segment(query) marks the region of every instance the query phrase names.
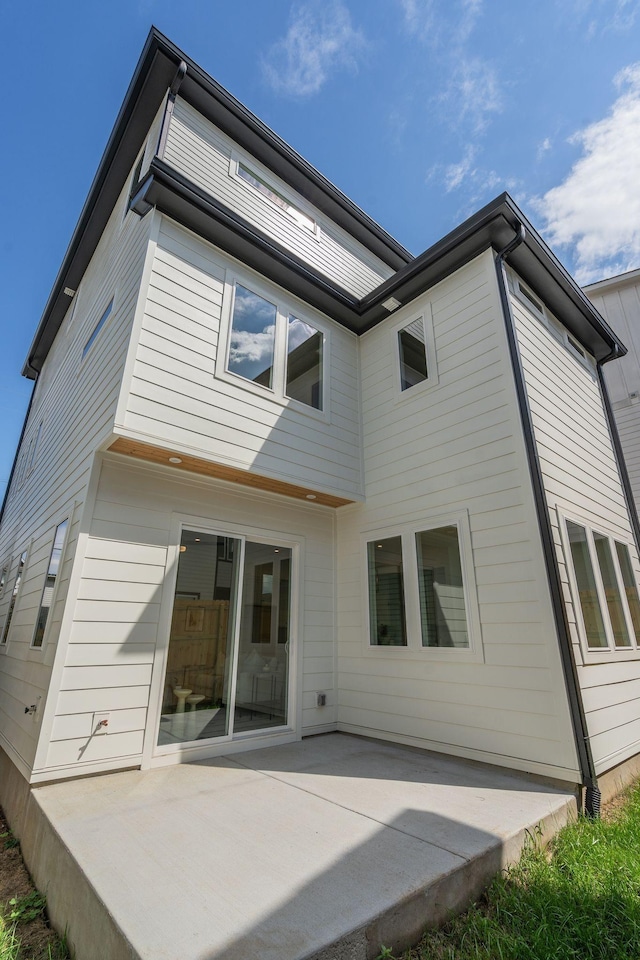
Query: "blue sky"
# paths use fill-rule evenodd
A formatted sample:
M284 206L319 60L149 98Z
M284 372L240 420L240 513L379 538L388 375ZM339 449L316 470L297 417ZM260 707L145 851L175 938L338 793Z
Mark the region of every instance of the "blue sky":
M584 284L640 265L640 0L541 0L507 4L478 0L240 0L230 3L194 0L112 0L108 3L37 2L4 6L3 31L5 46L4 148L0 155L4 220L0 320L3 332L0 378L3 429L0 434L0 494L9 472L32 385L20 376L20 370L151 23L158 27L416 255L506 188L523 208L568 268Z

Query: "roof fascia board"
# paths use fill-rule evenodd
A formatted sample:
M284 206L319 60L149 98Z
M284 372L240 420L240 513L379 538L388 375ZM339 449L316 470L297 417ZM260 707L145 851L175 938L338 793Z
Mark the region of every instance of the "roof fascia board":
M630 271L586 285L582 289L589 297L593 294L602 294L636 284L640 282L640 269L634 269Z
M159 48L153 31L148 37L102 157L28 353L22 374L30 379L36 376L72 300L64 292L65 287L76 290L99 242L102 233L146 135L151 122L175 74L173 62L167 59Z
M153 26L146 41L48 300L23 368L23 375L32 379L36 377L71 302L63 288L76 289L89 262L154 116L181 62L187 62L187 75L179 92L207 116L224 128L271 168L381 259L395 269L411 260L412 255L195 63Z
M279 284L356 333L362 334L391 315L382 305L392 295L403 304L410 302L490 247L499 251L509 242L523 220L526 227L526 240L509 256L512 266L577 338L600 360L610 356L614 346L622 356L626 350L570 276L559 263L507 195L500 196L359 301L250 224L162 161L155 159L149 175L135 199L141 214L155 204L158 209Z

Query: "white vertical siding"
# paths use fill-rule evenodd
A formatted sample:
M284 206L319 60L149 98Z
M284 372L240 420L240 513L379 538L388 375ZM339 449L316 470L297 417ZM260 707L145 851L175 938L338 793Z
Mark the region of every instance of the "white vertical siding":
M612 534L632 545L633 539L630 522L595 371L587 369L515 295L511 299L539 456L557 551L593 753L598 771L604 771L640 749L640 655L628 660L606 663L583 663L558 521L557 506L599 531ZM632 546L632 556L637 576L638 564L636 552Z
M214 376L220 339L225 273L234 263L203 241L163 217L144 313L121 432L168 447L177 447L219 462L285 481L307 485L348 497L361 495L356 337L325 317L324 327L329 329L329 382L327 391L328 417L307 413L295 404L282 403L267 394L244 388L242 381ZM316 313L301 311L313 324ZM251 273L244 282L251 286Z
M163 159L201 188L288 249L310 265L356 297L362 298L395 271L300 197L299 198L271 172L263 171L247 154L246 163L272 184L275 190L282 192L321 225L318 235L299 225L286 213L250 187L229 174L231 155L238 149L236 144L183 100L177 98Z
M297 639L301 667L302 733L311 733L335 722L333 655L334 557L333 510L236 490L218 482L171 477L161 469L128 463L105 455L83 566L46 764L38 772L40 777L57 769L78 770L101 761L140 763L149 701L150 680L157 642L166 643L169 626L159 619L172 520L176 514L206 518L211 527L231 523L273 531L303 544L303 563L299 588L302 606L302 634ZM94 711L111 711L109 735L90 738ZM328 706L317 709L315 692L319 689L328 693ZM292 685L301 682L292 676Z
M384 736L515 767L577 778L577 763L527 466L512 373L491 254L482 255L406 307L406 319L431 306L439 383L423 391L419 386L397 396L397 326L402 324L403 311L361 338L361 362L366 503L339 510L338 557L339 727L361 733ZM369 649L365 631L364 542L374 536L393 536L398 527L426 528L433 516L468 510L481 629L482 662L468 662L450 650L446 658L429 650Z
M126 186L81 283L80 288L49 353L38 383L18 463L18 470L8 498L0 532L0 565L11 556L14 577L18 554L31 543L21 591L17 601L6 650L0 650L0 740L27 772L34 758L59 632L63 609L94 450L111 430L148 237L149 223L130 213L123 222L122 213ZM43 649L30 650L43 585L56 526L68 516L70 520L65 556ZM83 361L82 350L111 297L115 297L113 312ZM13 580L11 576L0 604L0 622L4 622ZM33 703L37 697L42 697L37 721L24 714L24 707ZM40 435L31 470L26 460L41 423Z

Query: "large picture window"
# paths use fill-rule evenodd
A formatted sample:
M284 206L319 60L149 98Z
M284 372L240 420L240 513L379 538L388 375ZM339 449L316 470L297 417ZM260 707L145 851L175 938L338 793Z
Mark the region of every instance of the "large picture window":
M406 527L392 535L388 533L366 541L368 628L367 644L370 650L390 647L407 649L439 659L481 660L480 625L471 551L470 531L466 512L450 517L437 518L433 526L422 524L420 529Z
M269 390L277 398L285 402L292 400L321 412L325 407L325 360L326 334L316 326L289 310L286 304L270 300L237 282L234 287L226 371Z
M622 652L636 649L640 643L640 600L628 545L607 534L567 518L565 524L574 595L581 618L587 650L592 652L618 650Z

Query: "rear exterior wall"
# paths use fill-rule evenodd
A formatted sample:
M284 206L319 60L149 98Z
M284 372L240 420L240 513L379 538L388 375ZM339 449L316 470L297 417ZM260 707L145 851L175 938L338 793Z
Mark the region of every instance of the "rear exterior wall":
M512 290L511 301L551 523L554 537L591 745L597 772L602 773L640 750L640 649L626 653L607 650L598 655L589 652L580 636L580 618L575 609L563 543L562 526L566 517L600 533L614 536L629 545L636 578L640 569L627 506L621 482L594 362L590 358L582 359L551 329Z
M49 746L34 778L42 780L152 763L160 695L163 683L162 658L168 642L172 602L171 569L177 558L176 520L188 523L192 528L226 532L231 524L243 531L266 531L300 544L299 612L294 639L296 672L290 679L296 690L295 737L335 727L334 618L334 512L329 508L301 503L202 478L187 478L166 468L143 465L121 457L104 454L88 535L82 558L75 605L70 612L59 690L49 728ZM110 712L109 736L91 737L95 711ZM203 753L202 746L182 752L182 759L195 759ZM315 691L327 692L327 706L317 708Z
M27 549L27 560L6 643L0 649L0 743L27 777L33 764L53 666L94 451L111 432L148 241L150 222L126 211L129 186L127 182L36 382L33 401L5 508L0 534L0 566L8 565L7 583L0 601L0 632L4 627L20 554ZM66 518L70 522L43 645L39 650L31 646L56 528ZM83 357L84 346L112 297L113 310L89 351ZM25 707L37 704L36 715L25 714Z
M338 720L339 728L575 781L580 779L527 464L508 348L491 252L486 252L361 338L362 413L366 504L340 508L338 528ZM422 648L420 639L413 637L414 648L370 647L367 634L366 542L448 523L450 517L462 517L469 531L471 555L465 576L469 616L474 585L479 621L470 625L477 652L474 660L463 650ZM400 392L397 373L397 332L417 314L432 315L435 350L426 363L437 366L437 382Z
M312 310L166 217L161 217L144 311L133 337L130 375L124 384L116 426L122 435L291 483L307 486L350 499L362 497L359 408L356 336L328 318ZM273 391L225 371L226 343L235 280L281 307L285 319L289 311L321 330L325 336L323 410L319 411L282 396L281 378ZM284 342L276 343L276 356L275 375L284 363Z

